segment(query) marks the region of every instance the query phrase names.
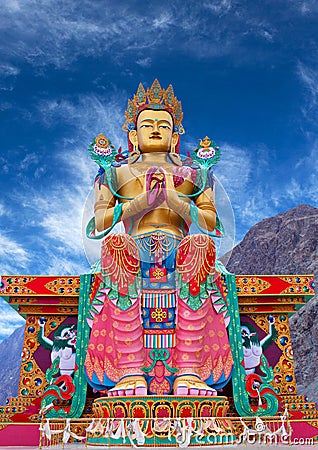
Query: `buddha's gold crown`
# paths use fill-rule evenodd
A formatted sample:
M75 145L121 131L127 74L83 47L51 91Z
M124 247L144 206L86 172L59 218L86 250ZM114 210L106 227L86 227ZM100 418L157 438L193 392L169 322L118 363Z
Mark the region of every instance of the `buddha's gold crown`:
M174 122L174 131L180 134L184 134L184 130L182 123L183 114L181 104L174 95L172 84L166 90L162 89L160 84L156 78L151 87L146 90L140 82L137 91L132 100L128 100L128 106L125 112L125 122L122 128L125 131L129 131L135 129L137 117L140 111L145 109L162 110L166 110L172 115Z

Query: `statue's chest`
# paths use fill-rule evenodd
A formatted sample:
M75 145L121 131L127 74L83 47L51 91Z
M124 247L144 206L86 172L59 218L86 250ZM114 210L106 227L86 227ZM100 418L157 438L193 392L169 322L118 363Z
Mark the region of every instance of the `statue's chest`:
M142 193L147 187L147 174L154 168L150 167L145 167L137 165L128 169L127 165L123 170L117 172L117 176L118 192L122 195L128 197L134 197ZM163 168L166 177L172 178L172 182L175 189L182 194L187 195L192 194L195 184L195 172L187 167L168 166ZM163 176L161 168L158 168L158 175Z

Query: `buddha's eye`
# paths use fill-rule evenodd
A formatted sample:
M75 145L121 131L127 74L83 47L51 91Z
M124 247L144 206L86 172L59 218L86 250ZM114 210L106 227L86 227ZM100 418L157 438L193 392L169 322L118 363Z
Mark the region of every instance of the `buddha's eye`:
M151 128L154 126L150 124L144 124L139 127L141 128Z
M170 129L170 126L166 125L160 125L159 128Z

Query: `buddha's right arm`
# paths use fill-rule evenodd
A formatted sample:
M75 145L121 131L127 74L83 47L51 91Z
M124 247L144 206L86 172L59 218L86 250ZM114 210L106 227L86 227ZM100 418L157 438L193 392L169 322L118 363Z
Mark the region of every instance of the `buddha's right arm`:
M113 221L116 200L107 185L103 184L99 186L99 183L95 183L95 203L94 207L95 217L95 225L98 232L101 232L107 229L112 225ZM138 215L149 208L146 194L143 193L132 200L128 200L124 202L120 219L124 221Z
M112 225L114 213L115 199L113 195L107 185L101 184L100 186L97 181L95 184L95 202L94 206L95 220L95 224L97 231L101 232L107 229Z

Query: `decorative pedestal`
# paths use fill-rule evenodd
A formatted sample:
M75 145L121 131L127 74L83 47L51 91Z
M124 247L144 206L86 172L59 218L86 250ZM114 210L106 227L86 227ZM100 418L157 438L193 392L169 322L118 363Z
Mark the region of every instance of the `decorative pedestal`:
M119 419L124 418L138 418L142 419L146 418L161 419L180 419L192 417L196 418L213 417L225 417L229 407L229 403L226 397L217 396L213 397L203 397L195 396L179 397L170 396L150 397L103 397L94 401L93 406L94 416L98 418L115 418Z
M140 445L152 447L180 446L187 445L202 446L214 444L233 444L236 440L230 419L224 419L228 411L229 403L226 397L201 397L195 396L187 397L164 396L156 398L144 397L106 397L95 400L93 404L94 417L98 418L95 426L87 437L87 445L106 446L131 446L132 442Z

